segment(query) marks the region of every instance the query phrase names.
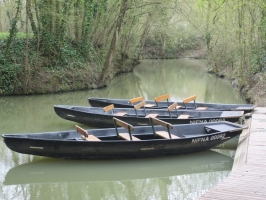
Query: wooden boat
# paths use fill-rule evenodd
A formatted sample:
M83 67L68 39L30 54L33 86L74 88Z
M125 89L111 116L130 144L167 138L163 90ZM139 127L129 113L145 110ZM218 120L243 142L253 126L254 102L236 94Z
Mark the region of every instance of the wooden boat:
M58 158L87 159L97 159L136 158L158 156L172 155L176 154L193 153L207 150L220 144L240 134L245 127L241 125L228 122L219 122L178 125L173 125L155 118L150 118L153 126L142 126L134 127L114 117L114 122L115 128L99 129L91 129L87 131L76 125L76 130L68 131L53 132L29 134L10 134L2 135L4 141L8 148L19 153ZM83 135L81 138L79 134Z
M9 170L5 176L4 185L10 185L50 183L71 182L69 183L78 182L84 183L89 182L108 182L128 180L141 180L141 179L166 177L195 174L212 172L228 171L232 170L233 160L231 157L209 150L207 151L184 155L175 155L158 158L132 159L120 160L122 159L114 160L98 160L96 163L95 160L80 160L50 159L42 159L38 161L26 163L26 164L19 165Z
M216 110L225 111L243 111L246 113L251 112L257 106L253 104L230 104L208 103L196 103L196 95L184 99L182 102L177 102L178 106L179 109L208 110L212 110L212 111ZM92 97L87 99L92 107L104 107L109 105L112 104L117 108L133 108L135 104L144 101L143 97L139 97L131 99L122 99L100 98L96 98ZM170 95L166 94L155 98L154 100L147 100L146 103L145 107L148 109L159 109L166 108L176 102L170 102L169 100L169 96Z
M215 122L224 121L235 122L239 122L243 116L244 112L242 111L208 111L182 110L178 110L174 109L175 105L166 109L138 109L146 103L142 102L134 106L135 109L131 108L116 108L112 105L103 108L95 107L78 106L60 105L55 105L54 108L56 114L64 119L72 121L94 127L100 127L105 128L114 127L113 117L115 117L130 124L134 126L142 126L151 125L149 118L151 116L173 124L187 124L200 123Z

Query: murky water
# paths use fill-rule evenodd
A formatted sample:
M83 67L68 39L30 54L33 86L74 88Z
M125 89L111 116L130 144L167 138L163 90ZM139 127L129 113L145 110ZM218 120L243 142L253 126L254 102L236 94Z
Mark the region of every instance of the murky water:
M195 199L229 175L233 162L234 150L218 150L218 152L210 151L200 153L159 158L128 160L83 161L52 159L43 157L19 154L11 151L6 147L1 137L0 142L0 199ZM53 112L53 105L60 104L89 106L87 98L92 97L131 98L142 96L146 99L153 99L158 96L166 93L170 94L171 100L181 100L196 93L198 101L228 103L245 103L237 91L232 89L229 81L218 79L212 75L207 74L203 69L204 61L194 60L146 60L133 71L135 72L116 77L108 88L59 94L34 96L0 97L0 133L16 133L41 132L73 129L75 123L61 119Z

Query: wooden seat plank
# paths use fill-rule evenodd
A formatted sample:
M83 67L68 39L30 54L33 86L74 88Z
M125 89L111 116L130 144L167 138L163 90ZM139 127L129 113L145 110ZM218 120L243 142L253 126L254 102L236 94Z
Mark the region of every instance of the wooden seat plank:
M188 119L190 116L191 115L179 115L178 119Z
M168 99L169 99L169 94L165 94L160 96L159 96L155 98L156 103L157 102L162 101Z
M111 110L114 109L114 105L112 103L111 105L104 107L103 106L103 111L106 112Z
M152 123L154 123L160 125L161 125L166 128L169 127L170 129L174 129L173 128L172 124L165 122L156 118L150 118Z
M169 134L167 131L156 131L156 135L160 136L161 137L166 139L170 139ZM179 137L175 135L171 134L171 138L174 139L178 139Z
M81 134L83 139L87 141L101 141L100 139L93 135L88 134L88 132L82 128L77 125L75 125L76 129L77 132Z
M199 107L194 110L207 110L209 108L207 107Z
M131 98L129 102L132 104L138 102L143 101L143 97L141 96L142 97L137 97L132 99Z
M190 97L184 99L183 102L185 104L191 101L195 101L196 97L196 95L194 95Z
M133 126L123 121L116 118L114 118L115 123L120 126L125 128L126 129L131 131L135 131L134 130Z
M150 117L154 118L158 116L160 114L148 114L148 115L144 117L146 118L150 118Z
M119 112L114 114L116 116L124 116L128 114L125 112Z
M88 137L84 139L87 141L102 141L100 139L93 135L88 135Z
M155 107L157 105L153 104L146 104L145 107Z
M174 103L168 107L168 110L169 112L176 108L178 105L176 101L175 103Z
M134 109L137 110L146 105L146 103L147 102L143 101L139 103L135 105L134 104Z
M128 133L119 133L119 135L122 139L126 140L131 141L130 136ZM141 140L140 139L134 136L132 136L132 140L135 141Z

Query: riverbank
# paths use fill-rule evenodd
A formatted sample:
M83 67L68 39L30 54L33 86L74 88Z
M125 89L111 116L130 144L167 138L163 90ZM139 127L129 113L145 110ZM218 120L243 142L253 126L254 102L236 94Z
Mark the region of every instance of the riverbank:
M221 72L216 73L211 69L206 66L206 69L208 73L212 73L216 75L216 76L220 78L224 78L230 80L232 84L232 87L236 88L238 90L248 103L253 103L257 105L258 106L265 107L266 105L266 73L261 73L253 74L252 88L246 85L240 85L238 76L237 76L236 72L232 71L229 67L228 69ZM194 50L185 51L179 54L179 58L200 59L206 59L207 54L207 50L203 47L204 48L198 48Z
M232 71L227 71L226 73L222 72L223 73L215 73L216 75L217 76L221 78L225 78L231 81L232 87L236 88L238 90L248 103L252 103L257 105L258 106L265 107L266 105L266 74L264 73L258 73L254 75L253 76L253 82L251 87L250 87L247 85L242 85L239 83L239 79L236 74L235 76L234 76ZM210 73L214 73L213 71L209 72Z
M2 83L0 90L0 95L21 95L25 94L29 95L36 94L48 94L75 91L96 89L100 88L98 84L101 68L92 63L88 63L87 66L77 67L69 67L56 69L42 68L38 68L34 73L29 75L29 79L27 87L27 92L23 91L23 71L20 69L11 69L14 74L12 81L4 77L6 73L10 77L10 73L2 71ZM246 86L240 86L237 76L229 69L219 73L215 73L217 77L228 79L231 81L233 87L237 89L248 103L253 103L259 106L266 106L266 74L264 73L257 74L253 76L253 85L250 89ZM141 61L127 58L122 60L116 59L114 63L113 72L109 77L110 81L113 77L123 73L131 72ZM207 52L205 47L201 46L191 50L185 50L175 54L174 59L206 59ZM161 57L158 50L155 57L151 57L153 55L144 55L143 58L148 57L152 59L157 59ZM214 73L213 70L208 69L206 65L205 71L210 73ZM4 83L13 83L8 85L2 84Z

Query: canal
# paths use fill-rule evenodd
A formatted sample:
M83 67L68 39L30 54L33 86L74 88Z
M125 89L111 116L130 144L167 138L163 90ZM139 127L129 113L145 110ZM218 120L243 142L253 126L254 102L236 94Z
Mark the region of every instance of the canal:
M7 149L1 137L0 142L0 199L196 199L206 191L219 183L230 174L234 159L235 149L218 149L192 154L165 157L161 158L114 160L100 160L96 161L86 160L66 160L19 154ZM74 129L75 123L61 119L54 113L53 105L60 104L89 106L88 97L131 98L142 96L146 99L153 99L158 96L168 93L171 101L179 101L191 95L197 95L197 101L224 103L246 103L240 95L231 85L229 81L217 78L213 75L206 73L205 61L180 59L181 60L145 60L131 73L121 75L114 78L109 87L99 89L48 95L28 96L0 97L0 134L13 133L28 133L54 131ZM82 126L86 129L91 127Z

